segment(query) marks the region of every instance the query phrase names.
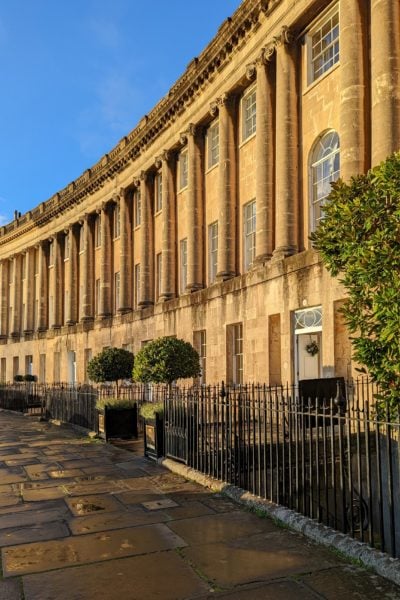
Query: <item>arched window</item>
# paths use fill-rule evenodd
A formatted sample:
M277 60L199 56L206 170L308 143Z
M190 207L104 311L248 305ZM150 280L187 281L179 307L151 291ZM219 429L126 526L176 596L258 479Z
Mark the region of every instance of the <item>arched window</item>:
M334 131L330 131L322 136L316 143L312 152L311 163L312 202L311 203L311 231L315 230L323 214L322 208L327 197L331 190L331 183L337 180L340 174L340 146L338 133Z

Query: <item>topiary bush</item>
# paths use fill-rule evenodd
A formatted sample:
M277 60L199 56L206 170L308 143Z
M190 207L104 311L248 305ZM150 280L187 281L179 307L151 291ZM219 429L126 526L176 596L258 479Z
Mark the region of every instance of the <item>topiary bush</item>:
M136 356L132 374L134 380L146 383L150 382L155 383L164 383L171 385L173 381L200 376L201 370L199 356L197 352L191 344L181 339L170 337L162 337L150 342L139 351Z
M90 380L97 383L110 382L115 382L117 390L117 398L119 395L119 387L118 382L123 379L130 379L134 362L134 355L130 352L121 348L106 348L90 360L87 366L87 375Z

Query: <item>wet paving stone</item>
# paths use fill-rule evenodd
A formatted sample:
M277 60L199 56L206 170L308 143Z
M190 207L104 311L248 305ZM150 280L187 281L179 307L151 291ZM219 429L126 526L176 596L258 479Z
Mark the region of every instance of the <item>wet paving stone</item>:
M113 497L108 495L95 494L93 495L81 496L68 498L64 499L66 503L73 515L78 516L83 516L101 511L114 511L123 509L120 502Z
M0 530L21 527L26 527L32 525L58 521L63 522L70 514L67 507L66 507L64 503L54 506L56 507L41 508L37 510L33 509L35 505L29 504L21 505L20 509L24 507L31 509L29 510L15 512L15 509L8 514L0 515Z
M165 498L167 497L157 490L146 489L141 490L125 492L122 492L114 495L125 505L130 506L140 505L145 502L149 502L154 501Z
M316 600L323 597L317 596L299 582L295 581L280 581L271 583L266 585L237 590L232 592L224 593L216 595L215 593L207 596L207 600L216 598L223 600Z
M96 480L82 480L78 483L71 483L65 484L64 488L69 495L85 495L89 493L99 493L114 492L121 491L124 487L123 483L119 481L115 481L103 480L100 481Z
M83 476L83 472L79 469L59 469L57 470L50 470L48 473L50 478L57 479L63 479L72 478L80 476Z
M190 598L196 598L208 592L209 586L174 552L160 552L155 555L140 556L110 561L105 563L59 570L44 574L24 576L23 581L25 600L82 600L86 599L105 600L111 600L115 598L149 600L182 600Z
M292 535L288 536L286 531L252 536L199 546L193 546L183 550L184 556L192 562L206 577L217 585L223 587L230 587L250 582L261 581L329 568L341 563L332 554L325 550L307 543L301 536Z
M30 457L28 456L25 458L12 459L4 461L6 466L10 467L15 466L22 466L36 464L39 462L37 457Z
M0 496L0 508L6 507L10 507L20 503L21 501L19 494L11 493L1 493Z
M0 530L0 546L3 547L12 546L18 544L24 544L32 542L38 542L46 540L52 540L58 538L64 538L70 535L70 532L68 528L64 523L58 522L51 522L53 523L31 524L27 527L21 527L21 525L13 529Z
M178 505L174 500L167 498L162 498L164 499L160 499L147 502L143 502L142 504L145 509L149 511L156 511L158 510L171 508L178 507Z
M22 600L23 596L22 595L22 586L19 580L9 580L7 581L0 581L0 596L1 600Z
M18 474L11 472L7 469L0 469L0 481L2 485L16 483L23 482L27 480L27 476L23 474Z
M168 516L171 520L189 519L202 516L211 514L215 514L213 510L201 502L194 501L185 503L183 506L178 506L175 508L166 508L165 511Z
M55 487L48 487L40 489L23 489L21 493L25 502L35 502L47 500L53 500L58 498L62 498L68 494L67 490L59 486Z
M138 507L124 512L115 512L113 513L107 512L89 515L85 517L74 518L69 521L69 527L73 535L83 535L96 532L120 529L166 522L170 519L163 511L147 512Z
M2 550L3 566L3 572L6 577L22 574L40 572L77 565L106 561L118 558L182 547L186 545L184 541L163 524L157 524L92 534L59 540L9 547Z
M400 596L400 592L399 588L390 582L383 579L372 573L353 566L348 565L338 568L331 569L321 572L315 572L304 576L300 579L315 592L319 593L327 600L335 600L342 598L348 600L389 600L397 600Z
M260 533L264 534L276 532L276 526L270 521L266 519L261 519L254 515L249 513L237 512L232 513L214 514L194 519L189 519L173 522L170 525L171 529L184 539L189 545L199 545L232 540L246 536L251 536Z

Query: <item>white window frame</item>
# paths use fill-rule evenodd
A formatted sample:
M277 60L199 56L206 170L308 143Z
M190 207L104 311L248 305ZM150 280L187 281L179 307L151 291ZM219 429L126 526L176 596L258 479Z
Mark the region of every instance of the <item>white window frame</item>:
M187 238L183 238L185 239L180 240L180 292L181 294L185 293L187 285Z
M140 226L141 224L141 192L140 188L137 188L134 193L134 226L135 228Z
M199 382L202 386L206 384L206 378L207 356L207 341L206 330L199 330L194 332L194 346L197 351L199 355L200 362L201 374L199 378Z
M217 165L219 162L219 120L212 122L207 131L207 168L210 169Z
M155 213L158 213L162 211L162 183L163 185L162 177L162 173L158 172L155 177L155 185L154 189L155 203Z
M308 86L317 81L336 66L339 62L340 58L340 25L339 6L337 5L315 23L310 30L307 37ZM326 27L330 24L329 30L325 31ZM323 60L318 67L319 59Z
M188 151L186 147L185 149L180 152L179 157L179 191L181 191L188 186Z
M208 275L209 285L215 282L218 270L218 221L215 221L208 226Z
M113 238L116 239L120 237L120 206L118 203L114 205L113 214Z
M158 300L161 295L162 275L162 252L156 254L156 301Z
M334 130L330 130L323 133L314 144L310 156L310 195L311 199L310 208L310 232L315 231L322 217L322 208L331 190L330 183L336 181L340 175L340 141L338 133ZM329 175L320 177L321 172L327 168L329 169Z
M256 249L256 200L254 199L243 206L243 266L244 272L248 271L254 262Z
M251 88L246 91L241 100L241 110L242 132L242 142L244 142L251 137L256 133L256 86L252 86Z
M101 241L102 243L101 236L101 215L99 214L98 213L95 219L95 248L97 248L101 247Z
M228 355L231 361L227 375L229 381L230 379L233 385L239 385L243 384L244 361L243 344L243 322L238 322L227 326L227 331Z
M120 273L119 271L114 273L114 301L115 313L117 313L120 307Z
M134 302L136 310L138 307L139 309L140 297L140 280L141 276L140 271L140 263L139 263L135 265L134 270L134 298L135 302Z

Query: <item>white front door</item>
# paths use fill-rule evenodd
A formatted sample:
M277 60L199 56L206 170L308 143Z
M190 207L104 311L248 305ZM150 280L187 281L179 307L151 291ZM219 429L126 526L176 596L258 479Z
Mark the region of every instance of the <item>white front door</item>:
M312 379L316 379L321 377L321 335L320 331L315 333L299 334L296 337L297 371L297 380Z

